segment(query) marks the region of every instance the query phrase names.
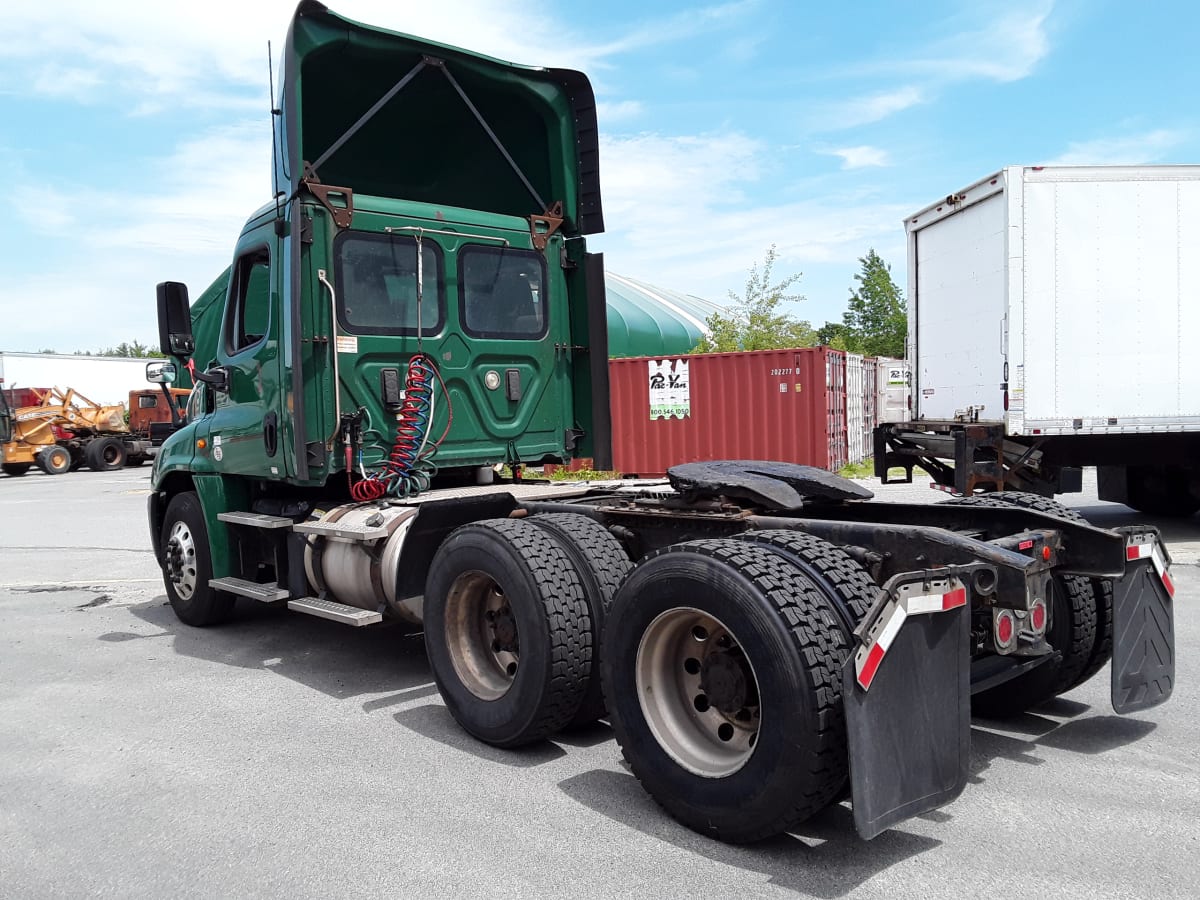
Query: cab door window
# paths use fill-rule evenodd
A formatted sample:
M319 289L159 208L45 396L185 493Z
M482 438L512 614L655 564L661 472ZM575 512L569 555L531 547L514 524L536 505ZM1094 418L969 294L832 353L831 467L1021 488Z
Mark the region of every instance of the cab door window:
M239 258L234 268L230 289L230 302L227 309L225 342L228 355L235 355L260 343L266 336L269 324L270 310L270 257L266 246L249 251Z

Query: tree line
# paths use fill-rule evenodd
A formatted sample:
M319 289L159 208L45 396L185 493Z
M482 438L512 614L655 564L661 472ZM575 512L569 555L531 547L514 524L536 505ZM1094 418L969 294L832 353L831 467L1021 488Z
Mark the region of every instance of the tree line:
M139 341L135 340L131 342L122 342L114 347L110 347L95 351L87 350L75 350L69 355L138 358L163 358L163 354L152 346L143 344ZM43 348L37 352L48 354L55 354L59 352L51 348Z
M702 337L692 352L698 353L809 347L823 345L867 356L904 357L907 326L907 312L904 298L891 276L890 267L872 248L860 260L860 271L856 274L841 322L827 322L818 328L786 311L783 304L805 300L802 295L790 292L801 276L798 272L773 283L773 269L778 257L776 245L771 245L762 263L752 265L743 294L729 292L730 303L725 312L712 315L705 321L711 333Z

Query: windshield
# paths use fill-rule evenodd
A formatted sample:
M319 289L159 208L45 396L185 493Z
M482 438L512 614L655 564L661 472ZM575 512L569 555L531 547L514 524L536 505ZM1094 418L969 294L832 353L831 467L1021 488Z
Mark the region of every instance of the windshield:
M185 413L186 422L190 423L195 421L201 416L201 407L205 386L203 382L198 382L193 388L187 402Z

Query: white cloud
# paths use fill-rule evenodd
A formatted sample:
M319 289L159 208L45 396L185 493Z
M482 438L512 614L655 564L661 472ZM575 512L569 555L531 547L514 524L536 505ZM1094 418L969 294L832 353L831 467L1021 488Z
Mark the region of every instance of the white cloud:
M874 123L909 108L925 102L926 98L924 91L915 85L906 85L899 88L851 98L818 106L809 117L811 127L818 131L841 130Z
M907 206L880 203L870 198L827 189L802 202L786 200L787 185L779 184L779 201L766 205L748 202L747 196L754 183L773 176L773 148L736 132L681 137L647 134L628 137L601 137L606 219L624 226L592 242L606 253L606 265L613 270L720 302L728 286L741 284L749 268L772 243L778 245L781 274L818 263L853 263L870 246L882 247L894 241Z
M940 81L949 82L980 78L1001 82L1010 82L1028 77L1051 49L1046 24L1053 7L1053 2L1040 2L1029 9L1012 11L994 18L990 16L980 27L963 31L936 43L926 52L894 63L897 70L925 74Z
M843 162L841 168L847 170L871 167L885 167L891 165L887 150L867 145L822 151L828 155L833 155L841 158Z
M644 106L640 101L632 100L622 101L597 101L597 113L598 121L607 125L624 122L639 118L644 112Z
M1043 165L1135 165L1161 161L1169 152L1179 146L1187 139L1188 135L1181 131L1168 129L1157 129L1148 132L1069 143L1066 151L1053 159L1045 161Z
M988 17L982 24L962 29L938 41L900 53L852 63L834 77L899 77L909 83L886 91L854 97L823 105L812 119L814 130L840 130L873 123L920 104L928 102L943 89L955 83L980 79L1003 83L1027 78L1051 50L1047 24L1054 2L1043 0L1032 7L992 16L984 9L982 15Z

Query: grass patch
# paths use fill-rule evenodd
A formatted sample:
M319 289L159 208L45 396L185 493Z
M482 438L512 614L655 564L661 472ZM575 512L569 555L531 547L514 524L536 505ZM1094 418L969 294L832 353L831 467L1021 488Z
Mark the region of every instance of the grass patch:
M556 468L547 477L552 481L585 481L621 479L621 473L615 471L597 470L588 468L570 471L565 468Z
M869 458L858 463L850 463L840 469L837 474L845 478L854 479L860 479L873 478L875 474L873 459ZM888 479L903 478L906 470L902 467L891 467L888 471ZM926 477L927 473L917 465L913 470L914 477Z

